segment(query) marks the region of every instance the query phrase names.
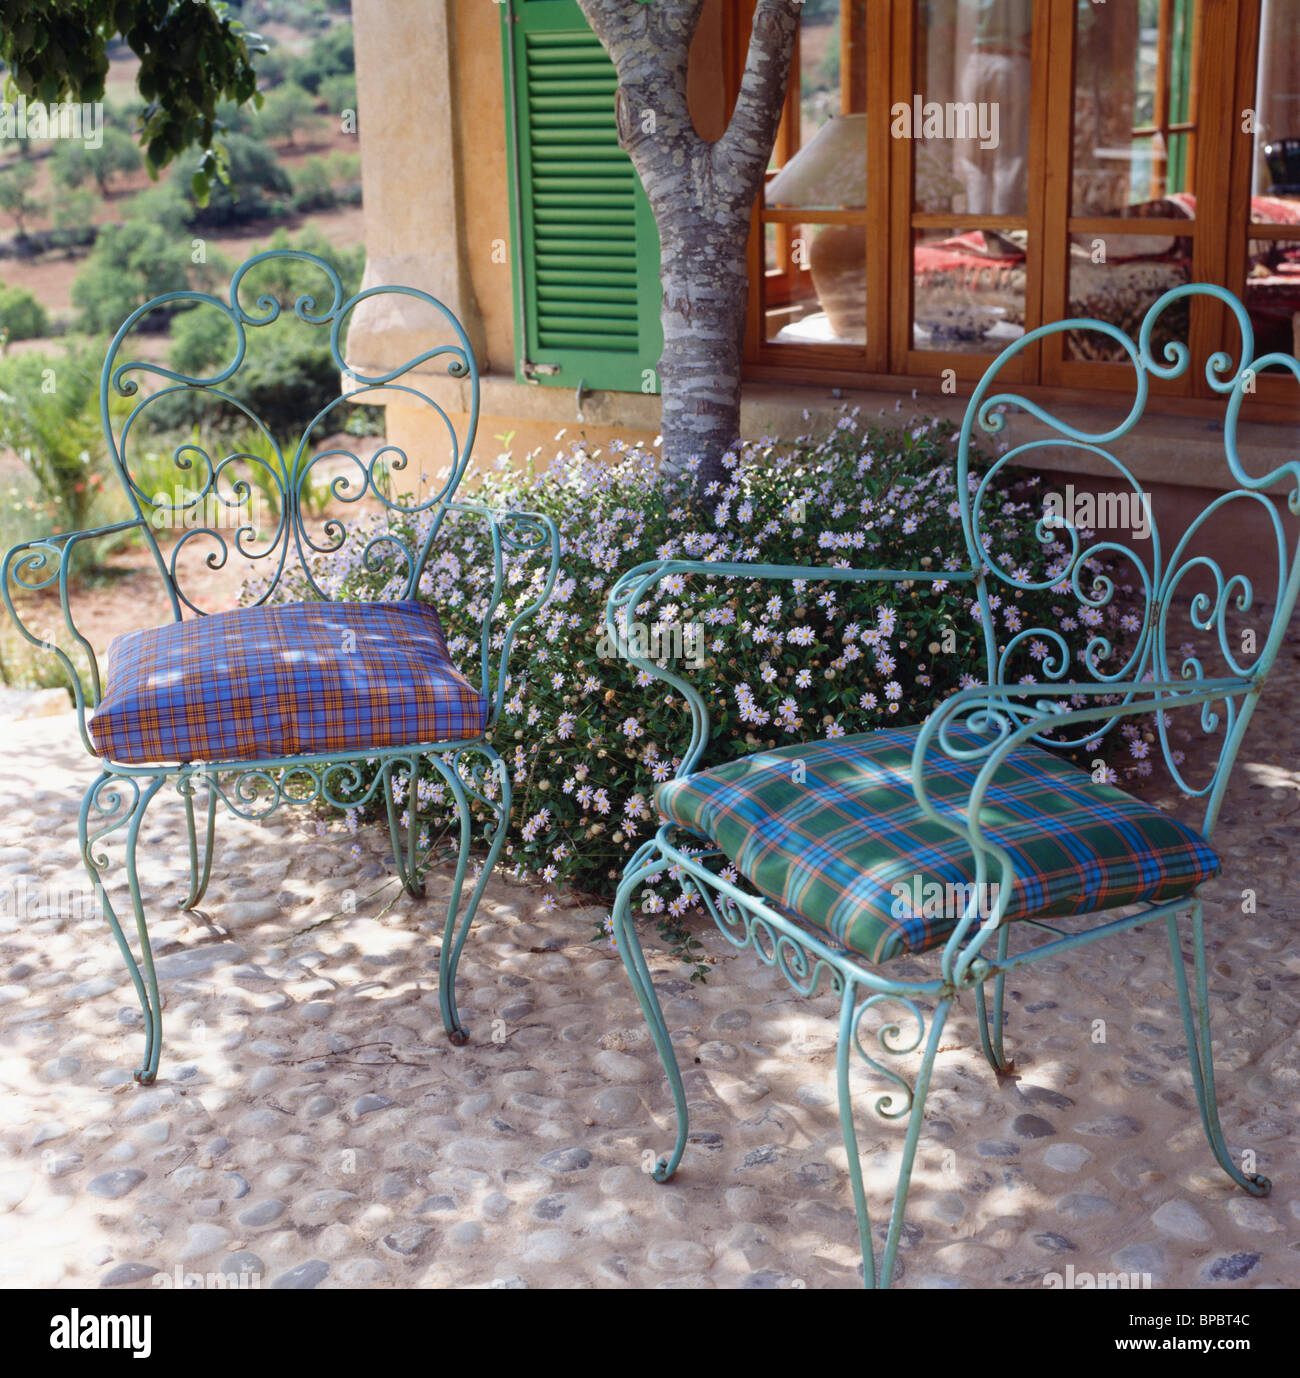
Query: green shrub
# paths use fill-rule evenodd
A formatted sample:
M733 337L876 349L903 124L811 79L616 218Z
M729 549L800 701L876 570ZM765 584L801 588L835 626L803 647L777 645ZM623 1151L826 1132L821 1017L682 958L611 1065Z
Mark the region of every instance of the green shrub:
M71 257L74 247L93 244L96 236L94 217L100 205L100 197L90 188L61 185L54 188L50 209L54 227L48 237L51 246L63 247Z
M263 540L280 520L287 481L286 466L293 464L293 451L278 450L264 432L257 428L231 429L215 439L194 426L187 434L179 432L158 437L158 449L134 449L129 466L152 525L161 529L170 525L209 526L230 519L231 506L221 506L221 499L234 497L236 483L245 479L256 492L248 494L248 519L258 525ZM315 472L298 488L302 509L311 519L322 516L333 496L323 476ZM220 480L201 505L194 495L206 485L206 467L200 459L190 468L182 467L177 458L194 459L194 449L204 449L218 466L229 456L248 456L225 469Z
M98 357L91 346L59 355L29 352L0 359L0 447L16 451L36 484L40 499L60 532L84 529L103 483L108 460L101 430L98 403Z
M218 105L216 111L217 117L225 127L226 133L238 133L256 137L260 134L258 117L259 113L250 104L238 104L229 100ZM265 59L257 58L259 78L263 77L262 67ZM268 84L265 80L259 80L259 89Z
M287 77L290 59L282 47L272 46L268 52L255 56L255 64L258 77L258 85L261 90L268 90L279 86Z
M653 459L633 449L612 467L578 453L543 475L509 474L482 479L473 498L549 513L562 531L562 569L553 597L515 646L506 705L493 737L514 780L514 809L506 861L517 873L608 897L632 852L654 832L653 789L672 774L690 737L682 702L664 684L599 651L605 599L618 574L643 560L674 556L800 565L955 569L967 563L957 511L954 429L937 421L906 430L864 430L846 415L828 439L783 447L745 445L732 487L712 520L697 520L684 492L655 478ZM707 630L702 669L683 669L708 700L714 730L705 765L799 740L919 722L954 689L981 681L983 642L969 585L796 584L693 576L668 578L636 616L646 624L701 624ZM419 590L441 612L453 656L474 683L492 561L482 526L466 518L445 527ZM1016 482L1003 470L984 506L987 529L1006 568L1046 569L1066 551L1041 544L1033 529L1042 509L1033 480ZM1009 633L1020 626L1061 626L1081 650L1088 635L1077 600L1061 584L1041 592L1004 589L997 614ZM358 540L320 568L321 577L339 578L339 597L393 597L399 586L360 565ZM646 904L685 953L680 917L693 903L676 880L648 886ZM493 625L498 644L512 611L535 595L536 559L513 561L505 604ZM433 835L450 823L445 793L432 777L415 785L423 829ZM1034 676L1039 648L1027 645L1008 677ZM424 522L396 513L388 521L410 539ZM1119 645L1119 608L1103 614Z
M361 175L360 158L359 154L349 153L339 150L334 150L327 155L326 161L330 179L333 184L348 183L359 183Z
M37 338L47 335L49 331L48 315L42 303L28 290L17 286L8 286L0 281L0 336L10 341Z
M310 157L293 173L293 207L300 212L328 209L337 204L337 197L333 188L328 165L325 159L320 157Z

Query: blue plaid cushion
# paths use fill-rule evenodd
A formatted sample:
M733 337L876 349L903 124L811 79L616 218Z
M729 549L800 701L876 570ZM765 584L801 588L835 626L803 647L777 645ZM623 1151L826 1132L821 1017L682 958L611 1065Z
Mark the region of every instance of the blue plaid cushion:
M451 663L439 619L432 607L412 601L308 603L241 609L120 636L110 644L104 696L89 726L99 756L125 763L241 760L396 746L479 737L487 724L488 704Z
M982 917L993 911L994 894L973 895L974 857L965 840L922 815L911 785L911 760L918 727L869 733L766 751L659 786L655 798L662 816L714 841L763 895L874 962L932 947L950 935L973 896ZM985 837L1007 850L1017 873L1005 911L1006 919L1057 917L1181 897L1218 871L1220 861L1203 838L1186 826L1040 747L1029 745L1010 752L985 797L981 818ZM961 813L982 762L954 761L936 749L926 758L928 795L941 813ZM957 729L952 737L974 744L977 736Z

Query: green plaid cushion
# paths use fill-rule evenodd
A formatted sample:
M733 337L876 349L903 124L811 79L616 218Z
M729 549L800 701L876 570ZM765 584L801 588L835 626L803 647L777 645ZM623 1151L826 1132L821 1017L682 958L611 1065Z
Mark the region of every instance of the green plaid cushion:
M663 817L715 842L763 895L874 962L929 948L943 941L959 921L973 892L974 856L965 841L922 814L911 785L911 758L919 728L901 728L770 750L660 786L654 797ZM1200 835L1170 817L1032 744L1010 752L986 795L982 813L984 835L1012 856L1016 874L1006 918L1049 918L1177 898L1219 871L1219 859ZM940 812L961 813L982 762L953 761L937 750L927 757L926 790ZM975 897L981 916L991 911L993 895ZM957 731L953 738L978 742L974 733Z

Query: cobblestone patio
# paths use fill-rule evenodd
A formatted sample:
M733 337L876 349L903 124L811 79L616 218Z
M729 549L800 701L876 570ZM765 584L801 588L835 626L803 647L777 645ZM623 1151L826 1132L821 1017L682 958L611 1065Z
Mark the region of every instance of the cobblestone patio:
M400 896L380 829L364 832L358 859L342 827L318 836L310 815L283 813L264 826L220 816L214 881L200 916L175 911L187 867L182 806L174 793L147 818L142 865L165 1001L163 1065L155 1087L130 1081L142 1047L139 1012L104 921L90 909L76 841L76 808L93 770L66 715L0 724L0 1279L5 1286L155 1286L240 1270L261 1286L822 1287L858 1285L859 1259L832 1082L835 998L798 999L774 973L700 928L717 965L707 985L693 987L665 954L650 959L685 1069L694 1136L676 1181L659 1187L641 1165L671 1144L669 1095L616 952L590 941L595 910L540 911L538 892L498 879L490 885L460 971L471 1045L452 1049L438 1022L435 969L447 875L434 874L422 903ZM1008 1046L1018 1073L999 1084L980 1057L970 1005L950 1020L931 1093L896 1286L1044 1287L1046 1274L1149 1273L1152 1287L1295 1286L1300 1280L1300 946L1292 935L1300 916L1300 647L1285 646L1240 756L1216 838L1226 873L1206 888L1220 1097L1227 1142L1275 1180L1265 1201L1234 1191L1212 1160L1198 1123L1162 925L1032 968L1009 981ZM886 1220L899 1128L871 1119L877 1087L861 1069L859 1120L876 1223ZM1257 891L1258 913L1240 913L1244 887Z

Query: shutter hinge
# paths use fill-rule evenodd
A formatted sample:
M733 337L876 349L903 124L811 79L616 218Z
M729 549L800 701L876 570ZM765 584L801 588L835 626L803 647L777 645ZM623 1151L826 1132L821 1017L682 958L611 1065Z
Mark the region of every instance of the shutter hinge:
M539 375L553 375L561 372L561 365L553 363L535 363L525 358L520 365L520 370L527 381L534 383L538 382Z

